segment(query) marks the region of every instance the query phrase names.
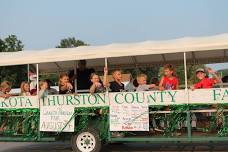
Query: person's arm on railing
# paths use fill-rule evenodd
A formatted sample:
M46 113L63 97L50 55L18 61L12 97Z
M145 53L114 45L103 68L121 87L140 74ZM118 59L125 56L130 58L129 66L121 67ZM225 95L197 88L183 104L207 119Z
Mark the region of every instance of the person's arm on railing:
M9 94L3 94L1 95L0 96L0 97L4 98L8 98L13 95Z
M162 77L159 84L159 90L161 91L165 90L164 89L163 85L164 77Z
M96 88L96 84L92 84L92 85L89 90L90 93L93 94L95 93Z

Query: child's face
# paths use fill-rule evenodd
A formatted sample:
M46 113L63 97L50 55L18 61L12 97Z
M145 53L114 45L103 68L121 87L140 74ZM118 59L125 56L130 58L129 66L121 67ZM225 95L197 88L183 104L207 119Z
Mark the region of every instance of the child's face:
M45 82L42 84L43 85L39 87L42 89L47 89L48 88L48 84L49 83Z
M4 87L6 88L1 88L1 91L6 94L7 92L8 94L11 90L11 88L9 87Z
M165 69L164 70L164 75L168 77L171 77L173 75L173 71L167 68Z
M118 81L121 81L122 79L122 75L121 71L117 71L113 73L113 78Z
M99 76L97 75L93 75L92 79L91 77L91 82L94 83L96 83L100 81Z
M141 85L146 85L147 83L147 78L145 77L142 77L138 78L138 84Z
M24 86L24 90L27 92L31 91L30 90L30 88L29 84L26 83Z
M69 77L67 76L65 76L61 78L60 81L64 84L68 83L69 81Z
M196 75L197 79L201 80L205 78L206 76L207 75L203 72L197 72Z

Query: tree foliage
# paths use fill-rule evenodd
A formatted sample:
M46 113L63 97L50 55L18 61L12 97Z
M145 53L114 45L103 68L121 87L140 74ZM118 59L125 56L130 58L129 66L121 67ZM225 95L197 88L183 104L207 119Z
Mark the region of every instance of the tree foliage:
M16 66L8 66L0 67L0 82L4 81L5 80L9 81L12 83L12 87L19 87L21 82L27 80L27 67L24 65L20 65ZM11 52L22 51L24 46L20 40L15 36L17 35L10 35L4 39L1 39L0 37L0 52Z
M0 52L11 52L22 51L22 50L24 46L20 40L17 40L19 39L15 36L17 35L10 35L3 40L0 39Z
M57 48L69 48L81 46L85 46L89 44L87 44L81 40L80 40L75 39L75 37L69 37L71 38L66 38L61 40L59 46L58 44Z

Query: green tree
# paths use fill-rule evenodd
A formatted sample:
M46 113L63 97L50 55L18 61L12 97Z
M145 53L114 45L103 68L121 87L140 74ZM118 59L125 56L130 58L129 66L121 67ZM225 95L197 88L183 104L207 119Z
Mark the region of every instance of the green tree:
M6 48L5 43L1 38L0 41L0 52L4 52L5 48Z
M22 51L22 50L24 46L20 40L17 40L19 39L15 36L17 35L9 35L8 37L3 40L0 39L0 52L11 52Z
M12 83L12 87L19 87L21 82L27 80L27 67L24 65L20 65L16 66L8 66L0 67L0 82L1 82L5 80L9 81ZM4 39L0 39L0 52L11 52L22 51L24 46L20 40L14 35L10 35Z
M56 48L69 48L81 46L84 46L89 45L87 44L81 40L74 39L76 38L74 37L69 37L71 38L66 38L61 40L60 43Z
M223 77L228 75L228 69L224 69L217 71L220 76Z

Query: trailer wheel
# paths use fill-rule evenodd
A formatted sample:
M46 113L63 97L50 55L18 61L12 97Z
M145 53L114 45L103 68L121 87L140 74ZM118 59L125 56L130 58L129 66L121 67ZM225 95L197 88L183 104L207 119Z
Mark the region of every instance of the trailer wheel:
M95 130L91 128L88 128L88 129L81 131L75 135L72 136L71 140L72 148L74 151L75 152L99 152L101 148L101 142L98 131Z

